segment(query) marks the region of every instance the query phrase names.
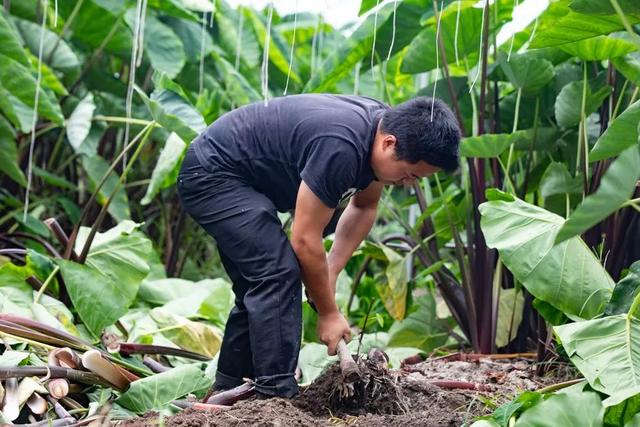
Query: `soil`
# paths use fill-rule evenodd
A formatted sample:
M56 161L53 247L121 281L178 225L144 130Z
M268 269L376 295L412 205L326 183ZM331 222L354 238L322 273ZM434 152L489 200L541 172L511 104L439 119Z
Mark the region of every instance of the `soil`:
M534 390L564 380L565 373L556 372L544 377L535 376L535 365L525 360L503 360L451 361L434 359L408 366L400 370L389 370L381 364L365 360L360 362L363 379L352 387L346 387L342 382L338 365L331 366L309 386L293 399L251 399L238 402L229 409L213 413L190 409L186 409L176 415L159 420L156 413L148 413L144 417L120 422L120 426L134 427L163 425L171 427L220 426L292 427L297 426L327 426L346 425L351 426L396 427L419 426L438 427L459 426L471 423L475 417L491 413L494 407L510 401L514 396L525 390ZM451 385L469 387L474 389L450 388Z

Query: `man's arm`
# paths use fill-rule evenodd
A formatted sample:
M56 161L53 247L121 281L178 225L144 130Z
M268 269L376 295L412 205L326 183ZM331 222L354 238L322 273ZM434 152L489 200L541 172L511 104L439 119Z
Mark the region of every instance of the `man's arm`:
M320 340L328 346L328 354L335 355L338 341L342 338L350 341L350 331L349 324L340 312L335 302L334 290L330 281L327 260L323 244L322 232L332 216L334 210L326 206L311 190L303 180L300 186L296 202L296 210L291 237L291 243L300 264L303 281L308 292L318 311L318 333Z
M345 266L355 250L368 234L374 223L376 218L378 202L382 193L383 185L382 183L375 181L365 189L354 196L341 216L338 222L335 234L335 239L328 257L328 266L331 285L335 288L336 279L339 273Z

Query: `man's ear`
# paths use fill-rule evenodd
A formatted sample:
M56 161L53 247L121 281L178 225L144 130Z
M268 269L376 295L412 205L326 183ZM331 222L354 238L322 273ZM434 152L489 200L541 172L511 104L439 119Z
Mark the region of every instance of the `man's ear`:
M395 146L397 142L396 136L388 134L384 136L383 143L382 145L384 150L391 148L395 149Z

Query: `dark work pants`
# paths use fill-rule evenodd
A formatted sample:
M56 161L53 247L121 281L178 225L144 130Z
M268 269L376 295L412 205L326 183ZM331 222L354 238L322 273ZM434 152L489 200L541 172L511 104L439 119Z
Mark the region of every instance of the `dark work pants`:
M298 387L294 376L300 347L302 314L300 269L296 256L283 230L274 205L267 197L242 181L241 177L207 171L200 164L191 146L185 157L178 179L178 191L185 210L216 240L222 262L233 283L235 306L229 315L219 356L215 387L219 390L232 388L243 383L243 377L255 380L257 391L266 395L290 397L297 393Z

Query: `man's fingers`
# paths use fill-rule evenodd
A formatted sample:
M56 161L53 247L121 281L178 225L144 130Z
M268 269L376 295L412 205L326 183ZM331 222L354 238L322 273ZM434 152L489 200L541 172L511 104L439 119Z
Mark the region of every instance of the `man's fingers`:
M329 356L333 356L337 354L337 343L329 343L327 349L328 347L328 354Z

